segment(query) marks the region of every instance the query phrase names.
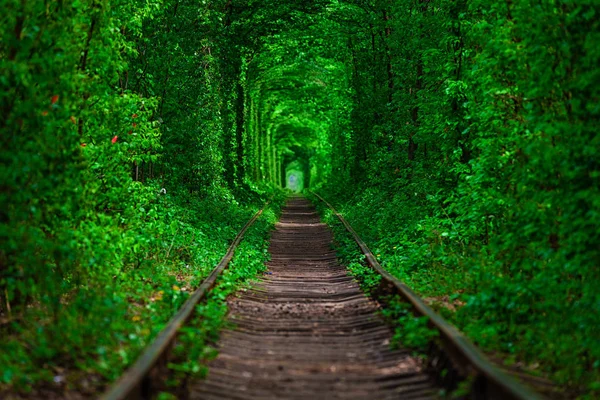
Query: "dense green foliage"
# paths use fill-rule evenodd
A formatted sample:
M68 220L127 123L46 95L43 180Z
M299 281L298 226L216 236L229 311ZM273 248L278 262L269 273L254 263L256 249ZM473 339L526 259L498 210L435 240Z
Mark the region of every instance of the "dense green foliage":
M232 131L237 130L236 109L238 93L226 84L238 80L239 71L231 71L219 53L233 46L224 23L226 4L206 4L200 10L195 2L168 1L146 2L24 2L2 1L0 60L1 69L0 120L2 146L0 234L3 240L0 255L0 384L21 390L47 385L60 391L65 387L94 392L96 385L113 379L127 366L221 258L235 234L272 192L266 185L253 184L254 191L242 190L242 179L235 180L227 172L231 162Z
M519 360L529 369L549 373L559 384L595 391L600 370L598 266L600 262L600 210L598 143L600 63L599 4L592 2L495 2L401 1L390 3L373 1L340 5L337 16L341 27L356 27L347 40L346 64L352 77L351 132L333 137L344 151L332 160L335 173L323 188L391 271L441 307L460 310L450 317L484 349L505 354L508 360Z
M600 4L596 1L498 1L399 0L239 1L194 2L190 0L31 2L0 0L0 87L1 176L0 213L0 383L24 389L72 370L112 380L184 298L182 288L193 289L223 252L237 230L275 186L316 189L336 203L390 271L422 293L483 348L551 376L558 383L595 394L600 368L600 294L598 290L600 255L600 176L598 127L600 123Z

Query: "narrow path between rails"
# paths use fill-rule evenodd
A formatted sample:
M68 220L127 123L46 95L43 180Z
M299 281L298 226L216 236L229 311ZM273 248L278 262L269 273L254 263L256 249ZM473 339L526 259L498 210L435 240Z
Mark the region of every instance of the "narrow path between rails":
M272 258L268 265L268 272L258 284L228 301L230 309L229 320L235 324L235 329L223 331L219 344L219 356L209 364L208 378L191 384L191 398L214 399L413 399L432 399L437 392L422 369L420 362L404 350L390 350L391 331L377 314L378 305L362 293L358 285L338 262L331 245L332 233L320 220L313 206L305 198L291 197L272 236L270 247Z

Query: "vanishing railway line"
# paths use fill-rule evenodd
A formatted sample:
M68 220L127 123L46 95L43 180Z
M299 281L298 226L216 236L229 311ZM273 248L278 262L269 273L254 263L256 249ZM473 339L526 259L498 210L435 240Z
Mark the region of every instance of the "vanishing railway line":
M365 245L342 217L336 213L366 255L366 260L382 277L380 293L399 294L412 305L415 313L428 316L432 327L440 331L439 339L432 344L430 358L426 363L414 358L407 349L391 350L389 344L393 333L377 313L378 303L363 294L358 285L338 262L331 247L332 235L326 225L322 224L313 206L305 198L293 197L289 201L271 238L268 274L250 289L228 299L230 320L235 326L221 334L218 357L210 363L207 379L188 382L185 392L187 397L194 399L307 399L324 398L363 399L439 399L440 388L454 388L461 380L469 382L470 399L537 399L541 397L498 370L463 336L428 307L408 288L383 270ZM260 215L260 211L242 230L219 265L140 358L104 396L106 400L130 398L152 398L178 329L190 316L194 307L214 284L219 274L226 266L245 231Z

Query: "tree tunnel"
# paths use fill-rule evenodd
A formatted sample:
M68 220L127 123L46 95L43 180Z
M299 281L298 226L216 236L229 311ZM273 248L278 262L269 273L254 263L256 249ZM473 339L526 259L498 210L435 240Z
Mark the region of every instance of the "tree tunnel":
M536 373L562 363L561 380L600 391L600 350L596 332L600 322L598 292L600 249L600 164L598 160L600 115L600 17L599 1L553 1L295 0L27 1L4 1L0 46L0 139L2 161L0 205L0 322L0 332L11 333L22 312L38 304L49 311L40 320L55 322L42 330L33 322L0 383L0 398L7 379L28 387L29 377L49 378L24 366L35 361L46 369L48 360L30 349L40 349L87 368L89 359L100 366L113 351L81 353L77 361L53 332L68 332L61 322L81 320L79 311L58 319L56 312L68 307L101 317L109 305L129 304L129 289L147 284L148 298L154 298L158 283L165 284L165 305L183 293L170 291L179 265L206 264L204 249L223 247L230 228L217 233L214 226L235 228L257 199L287 188L294 191L310 188L340 202L385 258L387 251L392 269L424 288L444 283L464 282L467 286L450 290L469 311L469 332L483 332L491 351L507 351L521 363L546 353ZM110 304L102 292L94 309L86 296L110 284L126 292ZM98 371L98 377L124 365L119 361ZM2 342L12 349L12 340L0 341L0 370L4 371ZM524 308L497 306L515 304L515 296L525 299ZM506 327L507 318L531 324ZM571 357L559 363L553 348ZM464 298L470 290L481 290L481 297ZM545 320L545 308L562 312ZM141 318L135 326L154 323L152 318ZM142 337L130 341L136 349ZM588 382L576 381L588 373Z
M270 50L256 55L246 70L247 94L247 134L251 139L254 164L251 168L255 180L267 181L284 188L297 191L326 180L332 170L332 134L340 131L339 125L346 120L345 101L340 101L340 96L347 97L347 84L344 72L346 67L337 59L324 56L323 48L312 46L310 39L296 31L285 33L266 39L265 48Z

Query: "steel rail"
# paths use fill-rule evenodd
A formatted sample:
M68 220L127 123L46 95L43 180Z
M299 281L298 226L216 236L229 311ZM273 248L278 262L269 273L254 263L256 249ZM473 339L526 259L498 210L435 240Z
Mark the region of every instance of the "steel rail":
M424 303L422 299L406 285L383 269L365 243L337 210L319 194L309 191L330 208L352 236L364 254L369 265L380 274L385 281L391 286L407 301L411 304L413 308L419 315L428 317L430 325L440 332L440 339L442 348L460 371L467 376L475 378L471 390L472 399L532 400L541 400L545 398L500 370L467 338L432 309Z
M217 279L222 272L228 265L233 256L236 249L248 228L254 223L263 212L271 201L270 199L244 226L238 234L219 263L211 273L193 293L152 342L116 382L101 396L102 400L142 399L151 397L152 383L151 372L162 358L164 359L181 326L190 318L195 307L210 289L214 286Z

